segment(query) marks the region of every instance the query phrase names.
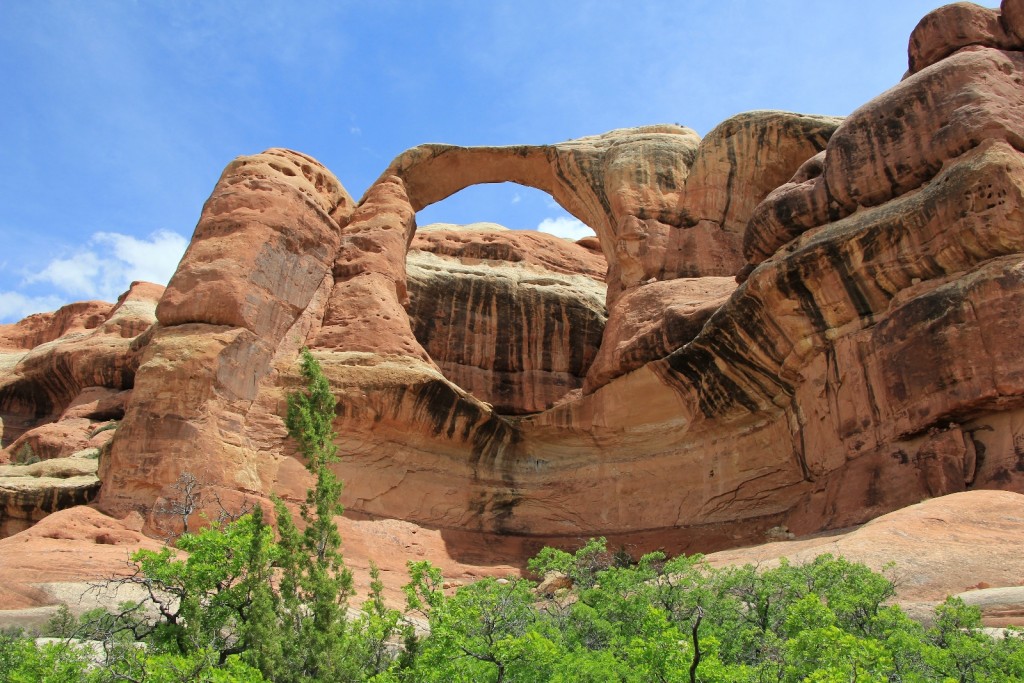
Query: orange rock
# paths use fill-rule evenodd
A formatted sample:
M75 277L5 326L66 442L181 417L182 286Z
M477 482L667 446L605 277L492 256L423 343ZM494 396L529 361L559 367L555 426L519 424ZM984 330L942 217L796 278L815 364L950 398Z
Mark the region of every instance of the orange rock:
M580 388L597 351L605 324L604 261L600 256L562 238L536 232L463 228L449 227L419 229L408 256L410 301L407 307L415 336L446 378L506 415L543 411L572 391Z
M73 332L84 332L95 328L104 321L111 311L112 307L110 303L95 301L67 304L53 313L42 313L34 314L16 323L0 325L0 349L8 350L19 349L29 350Z
M0 446L8 450L23 435L40 450L39 457L53 457L80 449L89 441L88 432L100 422L120 417L127 396L119 393L132 387L138 359L136 342L155 321L154 309L163 287L137 282L114 305L89 302L67 306L56 313L31 316L16 324L7 326L9 347L0 349ZM63 446L58 443L65 436L78 441ZM43 436L48 429L51 435L64 434L56 439ZM68 424L56 427L50 425L67 419ZM34 436L28 434L35 429L43 429ZM18 345L36 344L27 350Z
M90 448L71 455L28 464L0 465L0 539L30 527L54 512L77 505L83 505L94 498L101 484L96 474L98 465L99 449Z
M896 580L897 600L901 602L940 601L972 584L993 587L1016 586L1024 569L1024 559L1017 550L1024 539L1024 496L1016 493L997 491L970 491L927 500L885 515L857 528L790 541L768 543L756 546L712 553L706 558L713 567L734 566L751 563L768 569L784 557L795 563L809 562L819 555L827 553L865 564L877 571L889 572Z
M353 214L341 237L333 268L334 282L323 323L313 342L312 346L359 352L406 355L428 362L429 357L414 337L408 317L402 307L408 298L404 256L415 229L415 219L402 181L397 178L388 178L372 187Z
M267 399L275 412L281 399L274 382L279 356L291 367L296 352L321 322L331 284L331 269L340 244L339 221L346 222L353 206L350 197L330 173L310 157L286 150L273 150L236 160L227 167L203 212L193 240L156 310L160 324L145 347L126 414L100 475L110 484L101 490L100 504L122 515L139 507L147 511L185 471L227 495L233 490L269 491L284 456L265 452L268 437L277 448L284 435L279 418L270 426L270 434L249 425L263 422L268 406L257 401L263 388L273 386Z
M648 362L663 358L694 339L714 312L722 306L737 287L732 277L679 278L657 282L630 290L616 301L611 311L605 334L605 339L588 374L584 390L589 393L619 376L640 367Z
M978 45L1011 50L1024 48L1024 42L1005 26L1000 11L983 7L970 2L959 2L935 9L922 19L911 34L908 48L909 74L915 73L945 58L962 48Z
M308 304L329 270L339 243L338 226L330 214L351 206L351 199L330 173L311 158L286 150L269 150L262 154L238 159L229 164L204 208L193 239L159 304L156 315L164 327L201 323L246 329L260 336L281 337ZM295 230L296 216L303 216L302 229Z
M158 550L162 544L140 533L141 519L120 521L106 516L90 508L80 506L56 512L29 529L0 540L0 610L13 610L54 604L59 601L47 589L49 584L78 584L74 595L60 596L73 603L73 597L88 593L89 583L131 574L132 568L128 561L130 554L140 548ZM41 626L50 614L43 612L35 625ZM0 612L0 621L7 622L4 614Z
M919 187L934 176L944 164L986 140L1005 140L1016 147L1024 134L1024 124L1019 114L1024 108L1024 92L1017 81L1024 70L1024 54L976 46L956 53L928 69L915 74L852 113L835 132L828 144L824 173L830 195L848 213L860 206L874 206Z
M749 212L769 191L790 177L807 157L822 149L840 119L775 112L753 112L728 119L702 141L688 128L664 125L620 130L554 145L466 148L449 145L423 145L407 151L394 160L377 183L393 176L403 179L412 210L418 210L475 183L510 181L541 189L596 232L608 265L608 298L609 304L623 291L653 279L733 275L741 267L740 242ZM773 145L760 144L770 138Z

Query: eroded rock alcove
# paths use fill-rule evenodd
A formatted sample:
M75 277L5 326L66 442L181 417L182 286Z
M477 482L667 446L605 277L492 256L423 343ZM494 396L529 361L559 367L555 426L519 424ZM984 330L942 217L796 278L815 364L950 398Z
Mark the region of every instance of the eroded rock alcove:
M843 119L783 112L752 112L732 117L703 137L674 124L626 129L557 144L483 148L425 144L400 154L358 202L325 167L299 152L275 149L230 163L205 206L191 244L145 330L124 326L116 348L92 375L85 357L67 360L74 382L55 382L32 369L61 361L65 342L100 344L113 333L54 336L30 345L26 322L4 332L12 341L0 394L0 413L12 437L24 439L59 419L86 387L126 392L123 418L101 466L98 506L111 514L153 513L184 471L200 477L225 500L276 494L297 499L309 484L280 423L285 393L297 387L295 355L307 345L322 363L340 403L336 424L349 514L406 520L433 528L465 549L487 538L566 542L593 535L628 538L635 548L708 549L752 541L779 524L798 534L855 524L929 497L974 488L1023 489L1024 369L1018 343L1024 306L1024 25L1018 3L1004 2L1001 11L957 4L928 15L910 38L910 70L903 81ZM596 239L574 244L534 234L438 227L417 231L415 212L472 184L509 181L540 189L597 232ZM90 329L106 329L117 316L107 311Z
M419 227L406 258L409 298L406 307L415 337L447 379L489 405L500 415L517 415L540 412L582 389L584 379L597 353L606 321L604 276L607 266L594 240L577 243L537 232L511 231L490 223L461 226L438 224Z

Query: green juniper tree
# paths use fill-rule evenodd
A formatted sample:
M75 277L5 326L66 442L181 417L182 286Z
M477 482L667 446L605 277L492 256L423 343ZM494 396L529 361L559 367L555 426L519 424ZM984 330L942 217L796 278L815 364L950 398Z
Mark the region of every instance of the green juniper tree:
M267 667L276 670L274 679L281 681L338 680L345 666L343 661L347 603L352 587L352 573L344 566L341 551L341 538L334 519L344 511L340 499L343 484L329 467L338 460L333 423L336 402L320 366L308 349L302 349L301 371L307 386L306 391L289 394L285 423L290 437L295 439L308 469L316 478L315 487L309 490L299 513L306 528L300 533L283 501L275 499L280 538L282 578L280 585L284 642L280 667Z

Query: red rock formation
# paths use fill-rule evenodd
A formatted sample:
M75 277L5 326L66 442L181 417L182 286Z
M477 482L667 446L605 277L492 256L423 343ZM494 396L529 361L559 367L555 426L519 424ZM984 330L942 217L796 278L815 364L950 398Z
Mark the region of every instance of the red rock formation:
M97 607L125 601L136 597L125 593L104 595L91 586L106 580L130 574L133 568L128 561L129 554L140 548L158 550L163 544L141 533L143 519L137 515L122 521L112 519L88 507L79 506L56 512L29 529L0 540L0 611L0 622L5 627L15 626L41 628L56 612L58 604L66 603L75 614Z
M47 472L68 468L56 461L86 450L103 448L111 439L116 421L124 414L138 361L138 346L147 340L142 334L153 324L156 302L164 288L136 281L115 305L91 302L66 306L54 313L33 315L16 324L0 326L0 462L31 463L38 460L54 461L44 466ZM93 500L100 486L95 474L96 459L90 460L92 474L82 474L75 458L77 475L67 477L32 474L34 466L13 469L0 478L0 537L29 526L53 511Z
M610 305L621 292L649 281L680 277L733 276L743 263L739 252L743 229L751 210L768 192L786 180L807 157L822 149L840 119L778 112L753 112L736 116L717 127L702 140L689 128L668 125L617 130L601 135L545 146L480 147L466 148L447 145L424 145L407 151L394 160L377 183L394 176L404 180L410 207L417 211L472 184L509 181L547 191L564 208L596 231L608 265L608 300Z
M41 458L66 455L82 448L89 438L87 434L96 424L122 416L127 395L121 392L132 387L137 360L137 347L146 340L140 336L154 321L154 306L164 288L137 281L114 305L91 302L66 306L55 313L33 315L18 323L0 326L0 443L7 457L25 443L39 444ZM47 439L33 429L52 430L55 421L66 434L79 434L79 441L60 445L61 439ZM77 427L71 425L71 420L79 420Z
M111 310L109 302L89 301L66 305L52 313L39 313L31 315L17 323L0 325L0 347L7 351L14 349L28 350L61 337L69 333L80 333L94 329L105 320Z
M1004 420L1022 395L1011 354L984 340L1015 337L1019 306L1015 255L1020 253L1015 150L991 141L977 148L980 135L1014 142L1020 87L1009 85L1019 70L1015 55L978 50L957 53L909 78L847 119L828 142L826 154L803 165L793 183L809 200L782 206L777 193L755 210L759 192L736 217L740 225L751 215L747 244L761 244L763 265L691 339L680 339L675 353L661 345L632 362L594 363L592 394L520 421L496 420L452 391L422 390L429 399L376 400L413 405L392 411L401 424L442 423L408 441L377 448L355 409L341 422L355 456L343 469L350 480L361 476L374 483L351 491L359 508L449 526L472 524L509 533L574 534L660 527L680 545L701 534L734 543L746 533L735 520L742 517L761 527L783 518L799 531L853 523L919 499L972 486L1019 486ZM480 179L495 180L501 150L462 151L446 147L389 170L409 179L412 197L441 195L466 183L477 158L489 169ZM607 242L622 243L622 225L613 211L601 218L563 199L562 204L595 226L621 294L609 297L611 320L629 321L643 306L616 304L653 298L632 273L666 275L630 265L654 250L611 250ZM696 172L706 156L696 151L675 211L681 225L695 218L702 197L736 197L727 187L730 173ZM634 331L665 325L660 314L607 326L601 352L610 356ZM733 146L730 170L758 168L750 148ZM818 150L811 144L784 165L795 169ZM444 484L464 478L474 483L475 495ZM402 464L388 462L385 451L402 448ZM526 161L518 162L513 179L524 183ZM933 102L946 119L913 103ZM768 215L779 229L757 231ZM468 464L457 455L461 433ZM449 182L441 156L458 178ZM547 161L529 166L539 178ZM701 148L715 149L713 135ZM523 160L540 152L520 150ZM921 352L922 338L934 344Z
M768 569L784 557L797 564L809 562L819 555L828 553L866 564L875 570L887 572L896 580L897 602L910 609L918 602L943 602L950 595L961 594L970 603L973 598L964 592L982 585L990 589L1011 587L1019 589L1024 566L1024 559L1018 551L1024 539L1020 520L1024 519L1024 495L1001 491L973 491L931 499L883 516L855 529L789 541L767 543L752 547L716 552L707 556L708 563L717 567L751 564ZM1000 614L993 609L986 610L986 623L1003 626L1024 624L1024 593L1016 591L1016 599L1008 605L1004 594Z
M735 278L710 276L701 278L684 278L655 282L624 293L613 309L605 333L606 343L602 344L588 375L584 390L589 393L617 377L640 367L649 361L666 357L695 338L712 315L725 303L736 287Z
M475 230L443 226L419 230L408 254L410 300L408 310L414 334L447 379L506 415L544 411L571 391L580 389L600 344L605 321L603 274L606 266L601 257L569 241L543 233L500 230Z
M908 48L909 64L908 76L944 59L960 49L976 46L984 46L1010 50L1024 49L1024 40L1018 37L1006 20L1007 12L986 8L969 2L959 2L941 7L931 12L922 19L911 34ZM1003 3L1013 5L1017 3Z
M289 367L314 326L319 327L332 285L331 271L341 243L338 221L345 222L353 206L349 196L329 172L307 156L284 150L273 150L237 160L228 166L204 209L192 241L157 308L158 325L143 353L131 400L108 458L103 458L101 502L106 508L124 511L138 506L150 511L183 472L189 472L216 489L269 492L280 469L304 473L302 466L279 453L265 453L268 438L280 441L282 425L272 411L279 410L279 394L271 392L270 408L257 402L261 390L273 385L279 362Z
M627 129L555 145L470 148L427 144L398 156L356 206L325 168L299 153L276 149L231 163L205 206L194 240L156 310L159 323L134 343L142 358L101 367L80 362L69 391L46 374L65 343L16 352L22 378L0 388L5 419L42 422L117 398L77 394L90 386L133 390L109 457L103 460L101 504L109 512L152 511L185 471L224 495L301 495L309 480L283 435L283 394L299 386L294 357L303 344L320 360L339 399L337 428L347 505L354 513L416 522L452 540L472 533L567 541L599 533L672 550L722 547L753 540L780 523L800 534L855 524L928 497L974 488L1024 489L1019 424L1024 414L1024 376L1017 347L1024 307L1024 67L1022 5L1007 1L999 12L958 5L926 16L910 40L911 74L845 119L760 111L731 118L702 139L678 125ZM512 181L543 189L598 234L579 246L540 236L436 231L416 236L415 211L473 183ZM595 296L600 266L595 246L607 263L607 325ZM49 333L23 332L19 339L46 339Z
M31 527L54 512L86 503L94 498L100 487L100 482L96 474L100 449L93 448L81 451L69 457L56 458L30 464L0 465L0 539Z

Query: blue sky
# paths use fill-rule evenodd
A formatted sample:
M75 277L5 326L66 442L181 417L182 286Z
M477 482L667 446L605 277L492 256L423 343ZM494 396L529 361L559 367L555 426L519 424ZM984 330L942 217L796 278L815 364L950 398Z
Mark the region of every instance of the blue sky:
M756 108L844 115L897 82L906 68L906 39L920 17L943 2L910 0L806 3L798 0L542 1L362 1L0 0L0 72L6 74L0 120L0 323L81 299L113 299L135 278L165 283L187 244L200 211L224 166L234 157L280 146L301 150L325 163L357 199L398 153L419 143L492 144L549 143L625 127L665 122L685 124L704 134L727 116ZM549 197L526 187L498 185L473 187L419 213L418 223L492 221L520 229L578 230Z

